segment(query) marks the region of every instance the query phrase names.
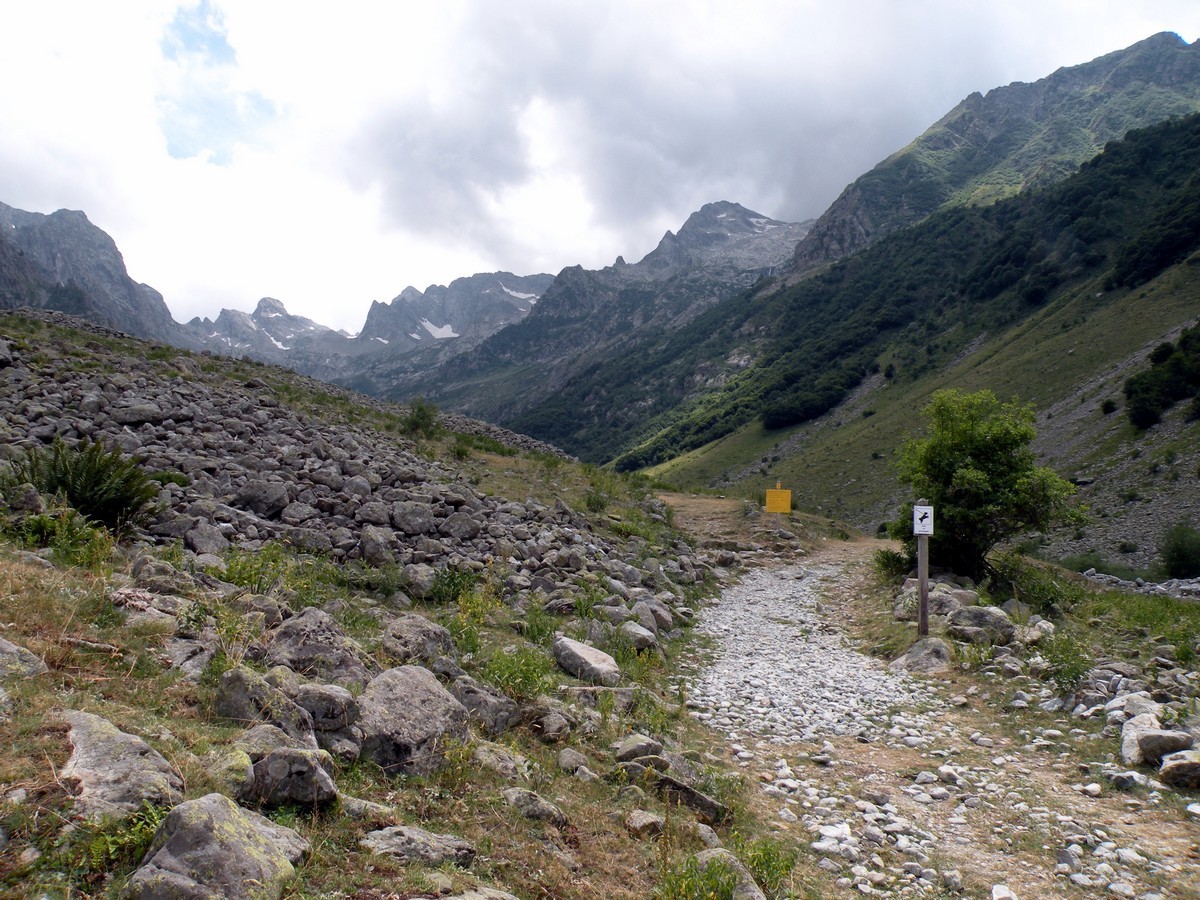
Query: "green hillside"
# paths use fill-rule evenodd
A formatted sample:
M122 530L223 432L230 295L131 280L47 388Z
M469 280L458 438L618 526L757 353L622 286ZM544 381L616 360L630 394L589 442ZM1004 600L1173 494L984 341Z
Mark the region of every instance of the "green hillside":
M969 207L941 212L786 290L718 308L696 324L696 330L665 342L660 356L649 355L612 367L608 390L661 394L663 386L687 386L679 372L694 374L721 357L754 354L755 364L729 375L712 390L698 390L659 422L654 434L615 459L619 469L657 465L727 435L758 419L769 428L784 428L817 418L839 405L865 379L878 372L896 387L943 371L973 340L1001 335L1057 314L1081 290L1089 296L1087 315L1123 299L1200 245L1200 117L1189 117L1130 134L1062 183L983 208ZM673 344L694 337L696 342L681 354L671 354ZM1082 323L1064 319L1064 330ZM566 391L559 402L575 402Z

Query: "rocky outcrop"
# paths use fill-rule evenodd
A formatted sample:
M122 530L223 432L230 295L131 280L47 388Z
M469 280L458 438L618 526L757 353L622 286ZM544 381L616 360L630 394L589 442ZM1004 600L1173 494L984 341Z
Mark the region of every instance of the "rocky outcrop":
M175 807L159 827L143 862L120 895L127 900L157 900L164 897L245 898L249 900L277 900L296 873L296 865L309 853L309 844L296 832L242 808L223 795L213 793Z
M359 725L363 735L362 756L373 761L390 774L429 775L442 767L445 752L452 743L464 743L467 739L467 711L440 683L430 671L416 666L404 666L385 671L370 682L359 699L361 714Z
M139 811L144 804L173 805L182 799L183 780L170 764L141 738L124 732L102 717L79 711L63 712L63 718L70 727L69 739L73 747L72 755L59 775L65 783L76 785L75 812L82 818L95 821L108 817L125 818Z

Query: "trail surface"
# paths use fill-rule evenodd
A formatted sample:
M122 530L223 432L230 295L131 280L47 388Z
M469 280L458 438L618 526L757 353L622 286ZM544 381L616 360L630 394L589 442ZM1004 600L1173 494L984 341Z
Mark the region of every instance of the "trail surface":
M743 548L754 566L702 615L700 629L712 637L712 650L685 673L691 714L724 735L729 754L761 785L776 827L803 839L848 895L1005 897L1002 887L1018 898L1085 897L1200 898L1200 856L1196 821L1189 821L1177 797L1115 791L1097 774L1112 745L1069 719L1009 705L1021 684L964 672L924 678L890 673L883 662L858 652L852 642L864 616L886 614L884 604L869 598L871 542L817 541L809 555L763 544L765 524L745 519L735 501L671 499L680 523L711 543Z

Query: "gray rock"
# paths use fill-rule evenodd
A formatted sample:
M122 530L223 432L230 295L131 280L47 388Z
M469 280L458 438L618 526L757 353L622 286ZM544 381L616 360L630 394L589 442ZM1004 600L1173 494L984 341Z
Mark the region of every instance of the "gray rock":
M391 531L376 525L364 525L360 534L360 554L363 560L370 565L378 568L386 566L395 562L395 556L392 549L393 535Z
M947 632L953 637L975 643L979 642L977 630L982 630L986 636L986 641L994 644L1005 645L1011 641L1015 632L1015 625L1004 611L998 607L976 606L967 606L953 611L947 618L948 625Z
M893 672L905 671L928 674L945 672L949 670L952 655L950 646L942 639L935 637L927 637L917 641L905 654L890 663L888 669Z
M210 554L218 556L230 548L230 543L218 527L201 521L184 535L184 543L187 548L198 554Z
M468 675L460 675L450 684L449 691L463 706L467 711L471 721L478 724L489 737L495 737L519 725L521 721L521 714L516 702L491 690Z
M1138 745L1145 763L1153 766L1158 765L1165 756L1180 751L1193 749L1194 739L1190 733L1183 731L1152 729L1141 730L1137 735Z
M405 666L388 670L373 679L359 698L360 715L359 726L363 733L362 755L378 764L389 774L427 775L440 769L444 761L444 752L453 743L467 741L467 711L437 680L426 668Z
M548 822L560 828L565 827L568 821L564 813L555 805L546 800L536 793L526 789L513 787L506 789L501 793L508 804L519 811L522 816L532 820Z
M27 649L0 638L0 680L31 677L48 672L48 668L44 661Z
M649 756L655 756L661 754L664 746L658 741L643 734L632 734L622 740L615 752L616 761L623 762Z
M127 900L162 900L166 898L278 900L297 873L295 867L309 852L308 842L291 829L275 824L261 815L242 809L222 795L214 793L176 806L159 827L140 868L133 875L120 895Z
M651 650L659 646L656 634L650 630L634 621L624 621L618 626L617 631L629 639L635 651Z
M1128 766L1142 765L1145 760L1141 745L1140 736L1145 732L1150 731L1161 730L1161 724L1157 717L1150 713L1140 713L1127 721L1122 725L1121 740L1121 754L1123 763Z
M243 666L223 672L218 685L215 704L216 714L249 726L262 722L276 726L285 734L311 749L316 747L311 714L298 706L281 691L271 685L261 675Z
M430 533L435 530L436 520L428 503L404 501L393 504L390 512L391 518L391 523L396 530L410 536Z
M410 613L401 616L389 623L382 637L381 648L400 664L416 661L423 664L429 664L443 656L455 657L455 648L452 636L447 629L418 614Z
M355 723L360 715L357 701L347 689L336 685L314 684L305 684L299 686L294 695L294 702L312 716L313 728L319 732L329 732L342 730Z
M271 634L267 647L266 662L270 665L284 665L303 675L318 680L348 686L363 686L370 680L371 675L361 658L365 655L358 643L348 637L327 613L315 607L309 607L284 622Z
M416 827L400 825L371 832L361 839L360 845L374 853L389 856L405 863L422 863L433 867L449 862L465 868L470 866L476 854L475 848L468 842L452 835L432 833Z
M254 764L254 779L251 795L257 802L269 807L288 805L311 807L329 804L337 798L336 787L327 768L329 755L321 751L298 749L278 749L272 751Z
M625 826L630 833L641 839L656 837L662 835L665 825L665 820L663 816L639 809L631 811L625 818Z
M559 666L569 674L587 682L611 687L619 683L621 676L620 668L613 658L599 649L564 636L560 636L555 639L553 646L553 655Z
M1200 788L1200 751L1194 750L1187 750L1177 752L1163 758L1162 764L1157 777L1165 784L1174 787L1193 789Z
M59 776L62 780L78 784L74 808L82 818L95 821L107 816L125 818L134 813L145 803L172 805L182 800L183 781L167 761L141 738L122 732L105 718L79 711L66 711L62 716L70 727L69 739L74 751Z
M482 523L469 512L459 510L443 521L437 529L440 534L451 539L460 544L466 543L475 539L483 528Z
M290 502L286 485L280 482L257 480L250 480L236 494L233 501L233 506L250 511L265 519L277 518Z

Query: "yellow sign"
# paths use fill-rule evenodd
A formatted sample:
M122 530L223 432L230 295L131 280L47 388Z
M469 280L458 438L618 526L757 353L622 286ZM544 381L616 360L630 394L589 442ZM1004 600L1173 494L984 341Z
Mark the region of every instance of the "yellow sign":
M766 512L778 514L790 514L792 508L791 499L791 491L782 489L778 481L775 490L766 490Z

